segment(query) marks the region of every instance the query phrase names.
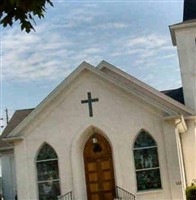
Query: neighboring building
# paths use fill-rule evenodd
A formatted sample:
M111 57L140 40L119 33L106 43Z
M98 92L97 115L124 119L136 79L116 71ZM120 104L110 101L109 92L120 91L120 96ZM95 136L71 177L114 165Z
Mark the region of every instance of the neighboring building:
M121 195L135 196L139 200L176 200L185 199L185 189L196 177L196 53L196 19L170 26L173 44L177 47L179 57L183 88L161 92L156 90L108 63L103 61L96 67L84 62L71 74L47 97L34 109L20 110L16 111L3 133L0 145L0 150L2 157L3 191L6 200L13 200L16 192L19 200L30 200L41 199L54 200L60 195L71 195L77 200L112 200L116 198L120 199Z
M0 200L1 200L2 196L2 177L0 177Z
M28 109L24 110L16 111L13 116L11 120L8 125L7 125L0 138L0 145L1 161L2 175L2 179L3 187L2 187L4 199L6 200L10 200L15 199L15 196L17 192L16 182L16 178L15 163L14 152L13 145L8 142L2 140L2 137L7 137L7 136L23 119L28 116L28 114L34 109Z

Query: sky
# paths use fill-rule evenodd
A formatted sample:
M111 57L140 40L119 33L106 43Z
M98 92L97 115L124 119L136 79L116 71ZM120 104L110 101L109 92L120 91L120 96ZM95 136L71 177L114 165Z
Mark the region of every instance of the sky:
M44 19L40 20L36 18L35 32L27 33L21 32L20 27L16 24L11 28L5 28L1 27L0 44L0 84L1 116L4 120L0 124L5 127L5 109L8 109L9 116L10 118L15 110L35 107L62 81L81 63L85 60L96 67L103 59L153 87L159 90L164 90L181 87L180 73L176 48L172 46L169 29L169 25L181 22L183 13L183 0L174 0L165 1L161 0L114 1L116 0L108 1L101 0L95 1L64 1L53 0L54 7L47 6L47 12Z

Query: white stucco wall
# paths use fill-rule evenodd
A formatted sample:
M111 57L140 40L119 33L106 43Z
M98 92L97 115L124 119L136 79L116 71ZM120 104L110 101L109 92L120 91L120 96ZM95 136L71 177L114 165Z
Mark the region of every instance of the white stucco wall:
M196 179L196 142L196 121L194 120L187 120L188 131L184 134L181 135L182 141L182 147L184 158L184 163L186 175L186 180L187 186L190 186Z
M177 25L174 29L174 32L176 40L178 54L180 66L184 96L186 106L192 108L196 113L196 42L195 38L196 34L196 23L194 20L188 22ZM188 132L182 135L182 143L185 167L186 177L187 186L190 186L194 179L196 179L196 159L192 159L196 157L196 119L192 118L192 119L187 120Z
M18 186L18 194L20 200L34 200L38 199L37 190L35 159L37 152L41 145L45 142L49 143L57 152L59 159L59 167L61 187L62 194L72 190L76 200L86 200L86 193L84 169L83 158L83 150L85 143L92 132L92 127L99 131L107 138L111 145L113 152L115 179L117 185L136 195L138 200L183 199L182 186L175 183L180 180L180 172L177 154L175 135L175 127L162 119L161 113L144 103L144 101L127 94L111 84L99 79L93 74L86 72L78 78L57 98L41 113L27 129L22 131L26 139L20 143L16 144L15 149ZM134 167L133 151L132 150L134 141L138 133L142 129L147 130L157 142L160 166L162 185L162 190L143 192L137 192L136 185L136 179ZM92 92L92 98L99 98L99 102L93 103L93 107L94 117L89 117L87 104L81 104L81 100L87 99L87 92Z
M178 54L179 59L180 69L182 80L183 89L186 107L187 106L191 108L196 111L196 48L195 41L196 29L196 25L195 23L195 27L191 27L178 30L175 32L177 44L177 48Z

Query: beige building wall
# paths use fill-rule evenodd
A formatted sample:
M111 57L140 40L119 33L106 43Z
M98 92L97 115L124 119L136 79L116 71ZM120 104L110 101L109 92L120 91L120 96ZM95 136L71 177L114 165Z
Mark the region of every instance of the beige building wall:
M190 186L196 179L196 120L192 119L187 121L188 130L184 135L183 133L181 137L182 139L182 147L184 158L184 164L186 175L186 180L187 186Z
M185 101L185 105L190 108L196 111L196 43L195 39L196 33L196 22L187 22L181 25L181 29L175 31L175 33L177 48L179 59L180 69L182 80L183 89Z
M113 85L102 80L93 74L86 71L62 92L28 127L21 132L24 136L24 140L15 146L16 166L17 170L18 192L18 196L20 200L34 200L38 199L38 195L35 160L40 146L45 142L49 143L56 151L59 159L59 167L61 190L62 195L71 190L73 190L76 200L86 200L86 194L85 179L83 157L83 148L89 136L93 133L93 129L98 131L105 136L111 145L113 153L113 157L115 178L115 184L136 195L138 200L183 199L182 185L178 184L181 179L177 151L175 132L175 126L167 122L165 122L160 111L153 109L150 105L145 104L143 100L130 95ZM157 142L162 184L162 189L153 191L143 192L137 192L135 171L133 153L133 146L136 136L142 128L148 131ZM94 116L90 118L87 104L81 104L81 100L87 99L87 92L91 92L93 98L99 98L99 102L93 103L93 108Z

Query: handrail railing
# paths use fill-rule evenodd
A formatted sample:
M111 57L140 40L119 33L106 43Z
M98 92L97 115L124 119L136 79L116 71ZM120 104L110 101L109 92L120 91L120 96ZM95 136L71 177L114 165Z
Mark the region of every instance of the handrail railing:
M61 196L58 196L58 200L73 200L73 195L72 191L69 192Z
M135 200L135 195L134 195L131 193L125 190L118 186L116 186L116 195L118 199L123 200Z

